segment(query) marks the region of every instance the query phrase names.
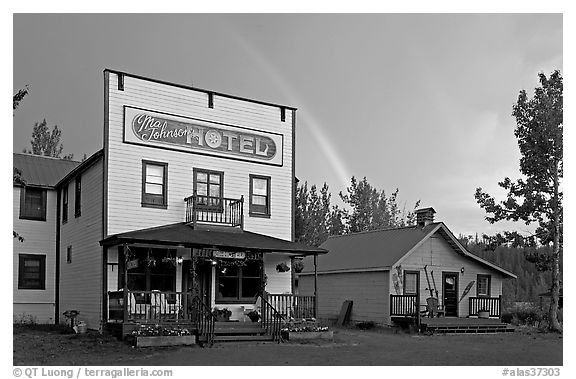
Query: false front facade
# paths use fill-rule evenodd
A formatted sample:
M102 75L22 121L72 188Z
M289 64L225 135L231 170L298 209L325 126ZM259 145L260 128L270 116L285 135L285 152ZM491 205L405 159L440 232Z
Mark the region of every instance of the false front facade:
M249 311L259 307L261 312L282 312L273 294L291 295L291 257L321 254L326 251L293 243L294 223L294 143L295 109L154 80L120 72L105 70L104 148L79 168L65 177L59 184L61 198L81 178L82 214L71 222L60 220L61 233L60 250L68 252L61 257L61 308L78 310L90 328L105 327L120 328L124 334L141 323L177 323L195 326L215 309L228 308L231 319L244 321ZM313 313L314 303L310 299L299 299L308 303ZM291 298L289 303L294 304L299 300Z

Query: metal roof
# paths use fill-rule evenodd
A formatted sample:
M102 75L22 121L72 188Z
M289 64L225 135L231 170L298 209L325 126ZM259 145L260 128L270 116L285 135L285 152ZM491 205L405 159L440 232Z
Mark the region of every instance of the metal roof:
M13 166L22 172L21 176L27 185L47 187L55 187L57 183L82 162L67 160L30 154L13 153Z
M298 255L323 254L327 253L325 249L312 247L268 236L239 229L216 227L212 228L206 227L195 229L186 222L171 224L122 233L110 236L99 242L104 246L138 243L191 247L215 248L235 250L251 250L257 252L283 252Z
M464 248L442 222L435 222L422 227L418 226L378 230L331 237L319 247L329 250L329 254L319 257L317 261L318 272L349 270L389 269L409 255L419 245L428 238L437 233L443 237L455 252L478 262L511 277L517 277L508 271L469 252ZM305 262L304 274L312 272L314 265L310 262Z
M370 231L331 237L319 247L329 250L329 254L317 258L318 270L325 271L377 268L389 268L400 259L426 236L438 224L434 223L421 228L416 226ZM305 272L309 272L314 265L305 263Z

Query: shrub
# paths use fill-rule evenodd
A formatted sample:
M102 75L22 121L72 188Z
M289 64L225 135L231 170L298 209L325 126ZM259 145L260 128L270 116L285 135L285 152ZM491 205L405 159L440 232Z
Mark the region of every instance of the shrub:
M533 325L543 320L546 316L545 312L541 310L537 307L533 305L527 305L523 306L517 306L507 311L503 312L502 317L502 321L508 323L512 323L516 325Z
M356 323L356 327L362 330L366 330L373 329L376 325L374 321L364 321Z

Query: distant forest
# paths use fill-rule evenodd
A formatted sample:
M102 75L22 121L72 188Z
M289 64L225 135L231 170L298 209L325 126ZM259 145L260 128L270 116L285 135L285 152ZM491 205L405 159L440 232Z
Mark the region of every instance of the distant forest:
M460 236L459 240L470 252L486 260L496 264L517 275L517 279L508 279L503 281L503 300L506 305L510 305L514 302L533 302L538 305L539 298L539 294L550 291L550 271L538 271L535 264L526 259L527 252L523 249L501 246L494 251L485 250L485 245L470 238ZM536 253L548 254L552 251L550 247L540 247L536 249ZM562 260L560 273L562 272Z

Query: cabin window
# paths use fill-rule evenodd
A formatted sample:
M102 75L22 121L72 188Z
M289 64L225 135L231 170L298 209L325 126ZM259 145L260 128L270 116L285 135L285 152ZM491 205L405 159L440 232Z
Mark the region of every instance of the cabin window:
M477 296L480 297L489 297L490 295L490 285L491 279L490 275L483 275L479 274L478 276L477 274Z
M208 208L218 210L222 209L223 187L223 174L222 172L199 169L194 169L193 175L194 177L194 192L197 197L196 202L197 205L202 208Z
M235 265L233 260L222 260L217 267L216 284L217 287L216 300L221 303L228 302L252 302L259 292L262 280L262 261L247 261L244 266Z
M34 289L45 290L45 265L46 257L45 255L27 254L19 254L19 262L18 289Z
M20 213L19 218L22 219L46 221L46 189L31 187L27 186L21 188Z
M147 161L143 161L142 186L142 206L146 207L167 208L167 179L168 163Z
M62 222L63 224L67 222L68 218L68 184L67 184L63 186L62 199L62 204L63 202L62 209Z
M79 217L81 214L81 176L77 176L75 182L75 217Z
M418 294L419 277L419 273L416 271L404 271L404 294L407 295L414 295Z
M260 176L254 175L250 175L250 198L249 211L251 216L270 216L270 177Z
M72 246L68 246L67 249L66 258L67 264L71 264L72 262Z

